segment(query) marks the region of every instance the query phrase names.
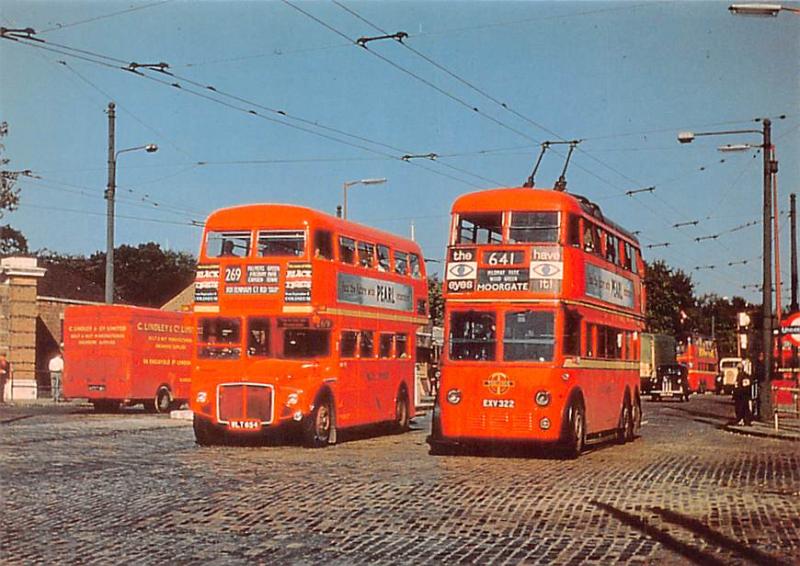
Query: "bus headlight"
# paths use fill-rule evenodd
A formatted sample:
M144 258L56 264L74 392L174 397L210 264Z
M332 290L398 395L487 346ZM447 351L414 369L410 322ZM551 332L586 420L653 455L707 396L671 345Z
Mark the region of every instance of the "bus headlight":
M196 402L200 404L206 403L207 399L207 392L203 391L201 391L197 393L196 398Z
M535 401L538 406L544 407L550 404L551 398L551 394L547 391L541 390L536 393L535 397Z
M287 398L286 405L291 407L297 404L299 400L299 397L297 393L290 393Z
M460 403L462 399L462 394L460 390L456 389L450 389L447 393L446 397L448 402L452 404L456 405Z

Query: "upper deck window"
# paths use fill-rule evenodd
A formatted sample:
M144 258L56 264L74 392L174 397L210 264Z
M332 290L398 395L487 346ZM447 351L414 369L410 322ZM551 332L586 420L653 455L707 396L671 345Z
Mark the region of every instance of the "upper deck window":
M559 229L559 216L558 212L512 212L509 235L510 242L557 242Z
M356 245L355 240L340 235L339 242L339 258L342 263L351 264L355 264L356 254Z
M553 360L553 356L555 340L554 331L554 313L528 310L508 312L505 316L504 349L504 361L515 361L528 360L544 362Z
M374 245L369 243L362 242L358 242L358 253L359 265L363 267L372 267L374 262Z
M404 252L395 251L394 255L395 263L395 272L401 275L404 275L408 274L408 254Z
M288 256L295 257L303 255L305 251L305 232L301 230L276 230L272 231L260 231L258 234L258 257L283 256Z
M388 247L384 245L379 244L377 247L377 261L378 259L377 267L379 271L385 272L389 272L391 269L390 255L390 251Z
M450 322L450 350L449 355L451 360L466 360L491 361L495 360L496 340L496 321L494 312L485 312L469 311L467 312L452 312Z
M463 214L459 215L456 239L456 244L497 244L502 242L502 214L498 212L496 213L477 213Z
M324 230L318 230L314 232L314 258L330 259L329 260L333 259L333 240L331 232Z
M410 274L415 278L421 278L421 264L419 256L417 254L411 253L409 256Z
M243 231L208 231L206 237L206 255L209 257L245 257L249 255L251 244L251 233Z

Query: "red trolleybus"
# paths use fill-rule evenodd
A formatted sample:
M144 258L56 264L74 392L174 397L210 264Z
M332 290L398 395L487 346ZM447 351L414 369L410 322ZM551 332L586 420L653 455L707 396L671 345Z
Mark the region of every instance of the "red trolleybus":
M190 398L196 439L200 445L219 443L232 436L249 436L285 425L298 424L310 446L322 446L335 442L337 429L393 420L398 430L406 430L414 409L414 355L417 329L427 322L427 286L420 249L414 242L302 207L265 204L229 208L213 212L206 222L195 283L196 348Z
M633 439L641 423L639 363L639 336L644 327L643 266L636 237L605 218L598 207L585 198L563 192L517 188L506 188L467 194L454 201L445 280L445 341L439 399L433 413L431 453L447 452L453 445L481 442L520 441L562 445L571 456L578 456L586 441L612 434L621 442Z
M715 389L718 366L717 346L715 341L709 338L698 335L691 335L678 345L678 362L686 366L688 370L688 381L690 392L704 393Z

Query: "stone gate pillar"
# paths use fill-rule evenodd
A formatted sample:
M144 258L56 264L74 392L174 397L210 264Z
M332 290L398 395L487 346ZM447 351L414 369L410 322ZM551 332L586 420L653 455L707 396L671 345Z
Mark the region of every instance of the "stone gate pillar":
M37 395L37 383L35 371L36 349L37 292L38 280L44 275L46 270L38 266L36 258L13 257L0 260L0 352L6 352L14 373L6 385L5 397L7 401L14 400L35 399Z

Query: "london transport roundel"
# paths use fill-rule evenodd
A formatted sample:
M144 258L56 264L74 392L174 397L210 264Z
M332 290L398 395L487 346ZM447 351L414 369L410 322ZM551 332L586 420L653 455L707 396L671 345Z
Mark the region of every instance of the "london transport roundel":
M790 342L796 346L800 346L800 312L789 314L782 322L781 332Z

